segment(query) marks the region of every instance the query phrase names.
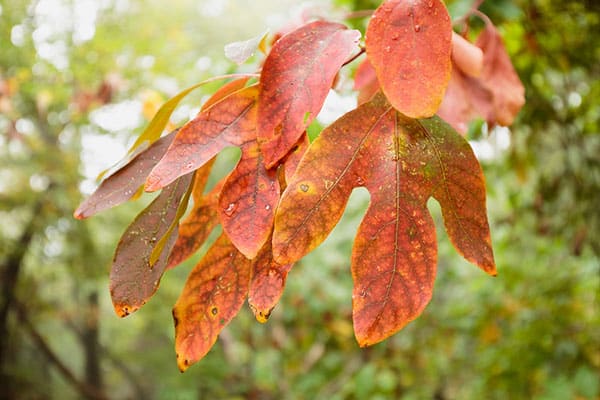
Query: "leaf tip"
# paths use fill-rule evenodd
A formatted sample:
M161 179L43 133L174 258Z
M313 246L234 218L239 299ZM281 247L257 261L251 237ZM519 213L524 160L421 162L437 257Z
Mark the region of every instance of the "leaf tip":
M133 307L129 305L121 304L114 304L114 310L118 317L123 318L127 317L138 309L137 307Z
M190 360L182 356L178 353L176 353L176 357L178 369L179 369L180 373L184 373L190 366L191 364Z
M144 187L145 192L153 192L158 190L162 188L164 185L162 185L160 177L157 176L153 174L150 174L146 180Z
M267 309L269 310L264 310L260 309L253 304L249 298L249 306L254 315L256 319L259 323L263 324L267 322L273 310L273 308Z
M86 218L87 216L84 211L81 208L81 207L74 211L73 216L74 218L78 220L82 220Z

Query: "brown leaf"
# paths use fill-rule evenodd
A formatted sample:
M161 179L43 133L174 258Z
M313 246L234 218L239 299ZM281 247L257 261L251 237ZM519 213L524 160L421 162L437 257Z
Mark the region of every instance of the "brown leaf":
M487 20L486 27L479 36L475 44L481 48L484 54L483 69L480 79L481 84L493 94L493 113L484 115L491 125L499 124L504 126L508 126L512 124L517 114L525 103L524 88L512 64L504 46L502 39L497 30L491 22Z
M492 93L483 86L476 78L470 77L465 74L453 63L452 75L443 101L437 114L463 135L468 131L468 123L479 116L491 115L492 111Z
M468 259L490 273L495 273L485 207L485 188L481 169L467 142L438 118L416 121L396 112L381 93L368 102L342 117L323 132L312 144L300 163L297 171L284 192L276 215L273 242L274 259L282 264L295 262L323 241L342 215L347 200L354 187L365 186L371 194L371 203L357 234L352 255L352 270L354 281L353 310L356 338L362 346L377 343L394 333L420 314L431 297L436 267L435 227L427 209L427 199L432 196L440 202L448 233L458 250Z
M173 230L156 263L151 265L150 258L155 247L168 230L176 216L181 200L191 183L192 174L180 178L164 189L154 201L138 215L131 225L125 231L117 247L110 275L110 290L113 303L117 315L124 317L136 311L147 302L157 289L166 266L169 254L177 238L177 230Z
M405 115L415 118L429 117L435 114L441 102L450 77L452 28L450 18L444 4L439 0L386 0L375 12L367 28L366 37L366 49L368 57L374 68L383 91L393 106Z
M150 147L138 154L125 165L104 180L91 196L86 199L77 209L74 214L75 218L82 219L89 217L101 211L121 204L132 198L144 183L149 173L165 153L173 140L177 131L173 131L152 144Z
M175 344L178 368L183 372L192 364L204 357L216 341L220 332L239 311L247 296L250 279L251 262L238 252L225 235L221 235L205 256L189 275L184 288L173 310L173 316L175 324Z
M361 34L355 30L348 30L344 25L322 21L316 21L303 26L279 39L274 45L266 60L261 73L258 118L258 137L267 168L272 168L287 154L319 112L338 71L357 46Z

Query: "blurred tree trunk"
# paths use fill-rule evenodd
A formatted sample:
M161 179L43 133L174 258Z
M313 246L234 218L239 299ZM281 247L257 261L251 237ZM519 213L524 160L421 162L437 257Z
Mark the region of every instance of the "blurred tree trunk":
M100 359L101 353L99 339L99 314L98 293L95 291L88 296L88 307L87 318L81 338L84 349L86 366L86 383L91 387L95 388L98 393L103 392L103 383Z
M9 316L11 309L15 302L15 295L22 264L24 258L34 237L37 223L42 206L41 201L39 201L34 205L31 218L26 225L13 250L7 257L0 268L2 279L2 294L0 306L0 386L4 386L5 374L5 367L8 361L9 323Z

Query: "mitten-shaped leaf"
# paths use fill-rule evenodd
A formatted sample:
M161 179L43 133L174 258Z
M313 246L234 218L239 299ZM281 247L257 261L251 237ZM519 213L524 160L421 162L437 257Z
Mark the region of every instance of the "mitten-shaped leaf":
M485 189L481 169L467 142L438 118L421 121L411 119L394 110L382 94L342 117L327 129L312 143L283 195L276 215L273 248L275 260L280 263L293 263L322 242L340 218L352 189L364 185L371 194L371 203L357 234L352 256L352 272L355 284L353 295L353 313L356 336L359 344L366 346L382 340L394 333L420 314L431 297L436 267L435 229L426 205L429 197L434 196L441 204L448 233L460 252L468 259L490 273L495 273L485 208Z
M393 106L405 115L415 118L429 117L435 114L441 102L450 77L452 28L450 18L444 4L439 0L386 0L375 12L366 31L366 49L368 57L374 68L383 91Z
M192 174L180 178L165 188L153 202L139 214L123 235L116 250L110 275L110 290L113 303L116 312L121 318L138 310L156 291L168 260L169 254L177 238L177 229L171 232L156 262L152 264L150 260L154 250L175 220L181 200L191 183Z
M267 168L271 168L287 154L319 112L339 69L357 47L361 32L347 29L344 25L322 21L316 21L303 26L279 39L274 45L266 60L261 73L258 118L258 137Z
M86 199L77 209L73 215L78 219L83 219L91 216L103 210L116 206L125 202L133 197L144 183L148 175L152 169L159 161L166 152L168 147L174 139L176 131L174 131L155 142L148 148L138 154L124 166L109 176L104 179L100 185L91 196Z
M279 196L279 188L275 173L265 169L256 139L256 102L259 88L252 86L236 92L205 110L181 129L163 158L151 173L146 186L148 190L157 189L183 173L200 167L226 147L233 146L241 147L242 155L239 163L223 185L219 201L220 206L219 213L224 229L236 247L249 258L253 258L268 239L272 227L274 212Z
M251 270L251 261L245 258L233 245L225 235L221 235L198 265L190 273L183 290L173 309L173 316L175 324L175 344L178 367L183 372L192 364L204 357L216 341L219 333L239 311L247 297Z

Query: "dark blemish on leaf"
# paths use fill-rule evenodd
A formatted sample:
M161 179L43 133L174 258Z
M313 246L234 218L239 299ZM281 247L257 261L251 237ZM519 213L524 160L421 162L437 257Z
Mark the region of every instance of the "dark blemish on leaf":
M217 307L213 307L211 310L212 315L217 315L218 313L218 309Z
M309 186L306 184L302 184L301 183L300 188L303 192L307 192L309 190Z

